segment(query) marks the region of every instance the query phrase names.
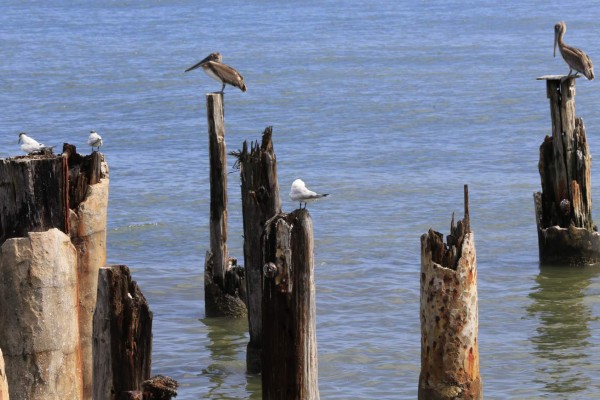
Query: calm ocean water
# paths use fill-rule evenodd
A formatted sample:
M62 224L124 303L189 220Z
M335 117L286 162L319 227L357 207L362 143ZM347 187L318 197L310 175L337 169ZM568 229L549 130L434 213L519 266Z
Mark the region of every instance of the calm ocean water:
M480 361L486 399L586 399L600 396L600 266L577 269L539 267L532 194L541 188L537 168L539 145L551 127L544 83L535 77L569 71L561 58L552 58L553 25L564 18L568 25L565 42L584 48L594 60L600 59L600 9L579 0L552 6L546 2L448 1L313 2L129 1L80 2L28 2L3 0L0 16L0 158L18 154L17 133L24 130L45 144L73 143L89 153L85 140L91 128L103 135L110 174L108 262L129 264L154 312L153 372L169 375L180 381L179 399L261 399L260 377L245 375L246 322L205 318L202 281L204 254L208 246L209 184L204 94L220 86L200 71L182 71L215 50L244 75L249 92L226 88L226 135L228 150L240 149L244 140L257 140L265 127L272 124L285 211L295 209L286 194L292 181L301 176L313 190L332 193L329 199L310 206L315 232L319 382L322 399L416 399L420 359L419 290L420 236L431 227L447 234L452 211L462 216L462 186L469 183L472 227L476 238L479 280ZM600 155L600 93L597 82L577 81L577 113L585 119L592 154ZM229 174L230 252L242 260L242 225L238 174ZM592 170L596 218L600 215L600 167Z

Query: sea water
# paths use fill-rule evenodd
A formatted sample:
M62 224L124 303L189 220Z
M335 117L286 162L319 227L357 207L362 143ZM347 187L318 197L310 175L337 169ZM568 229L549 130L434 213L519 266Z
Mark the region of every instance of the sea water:
M416 399L420 362L419 286L420 236L431 227L447 235L452 212L463 217L463 184L469 184L471 221L477 252L479 303L479 350L484 393L487 399L585 399L600 396L600 267L554 268L539 266L532 193L541 189L537 166L540 145L551 126L545 83L535 77L569 72L561 57L552 58L553 25L563 19L567 24L566 42L584 49L594 61L600 59L600 10L587 2L407 1L351 2L336 1L246 2L218 1L169 1L33 2L2 0L0 16L0 157L19 155L18 133L24 131L46 145L76 144L81 153L90 153L85 139L92 128L104 137L102 150L110 167L110 197L108 215L108 262L128 264L154 312L153 372L168 375L180 382L178 399L261 399L260 377L245 374L245 350L248 339L246 321L204 318L203 260L209 245L209 188L205 94L221 87L200 70L182 72L214 50L243 74L248 92L225 88L226 143L229 151L241 149L243 141L259 140L264 127L272 125L284 211L298 207L286 197L292 180L301 177L312 190L330 193L329 198L308 206L314 223L319 386L322 399ZM585 119L591 153L600 155L600 93L597 82L577 79L576 113ZM229 250L243 263L242 224L239 177L229 159ZM594 215L600 215L600 169L592 167Z

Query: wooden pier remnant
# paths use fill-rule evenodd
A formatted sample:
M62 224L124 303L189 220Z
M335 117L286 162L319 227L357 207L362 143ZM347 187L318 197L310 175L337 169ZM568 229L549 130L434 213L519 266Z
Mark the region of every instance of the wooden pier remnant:
M238 267L235 259L229 257L227 245L227 170L224 117L223 93L208 93L206 97L209 143L210 175L210 250L207 251L205 261L204 285L205 291L205 311L207 317L229 316L244 317L248 314L243 296L245 292L245 285L242 268Z
M142 383L149 378L151 373L152 330L152 315L147 302L136 282L132 281L128 266L123 265L113 265L99 269L97 304L94 314L93 350L94 357L93 392L93 399L118 400L124 392L142 390Z
M319 400L318 381L317 346L315 327L315 301L313 241L312 221L307 209L299 209L289 214L279 213L266 223L263 245L264 257L262 312L262 383L263 399L276 400Z
M237 157L240 169L244 235L244 260L246 283L246 295L247 299L250 340L247 347L247 372L252 373L261 373L262 304L263 250L261 243L265 225L267 221L281 211L281 202L277 177L276 159L272 139L272 127L267 127L263 133L261 146L256 142L250 144L250 150L247 142L243 143L242 151L232 154Z
M468 205L468 189L465 184L465 211L464 219L455 224L453 215L451 226L451 231L445 245L443 235L430 229L428 233L421 236L421 248L420 313L422 338L421 343L421 371L419 379L418 398L422 400L483 399L482 383L479 371L477 282L476 257L474 236L470 229Z
M78 358L77 367L83 383L83 398L91 398L92 370L92 352L91 343L93 310L95 306L97 274L98 268L105 264L106 250L106 216L108 197L108 169L101 153L95 152L87 157L77 154L75 146L65 144L61 155L44 154L23 156L0 160L0 203L4 209L0 216L0 245L11 239L31 237L30 233L42 233L57 229L70 237L70 241L76 250L77 258L72 267L76 268L77 274L75 281L77 289L76 295L78 310L69 312L60 318L78 317L80 345L77 349ZM49 261L57 259L64 250L46 250L43 254ZM7 362L9 380L13 369L11 357ZM67 286L71 284L61 281L56 283L56 287ZM0 269L0 282L8 272ZM49 396L50 392L46 393L38 392L41 397ZM33 265L44 260L30 260ZM12 264L14 260L4 259L5 263ZM24 284L28 284L26 278L20 275L19 279L25 279ZM39 332L40 337L49 333ZM18 296L10 302L19 301ZM48 317L40 313L39 318ZM24 306L23 311L30 306ZM34 324L34 320L27 321Z
M584 123L581 118L576 117L575 108L575 84L576 80L575 76L554 75L537 78L546 81L547 95L549 99L552 124L552 136L546 136L540 148L540 158L538 166L541 179L542 192L534 193L534 197L540 261L544 263L555 263L578 264L600 261L600 236L592 221L591 174L591 163L592 157L589 150Z
M0 249L0 344L4 353L10 396L13 400L26 399L83 399L83 390L78 311L77 260L76 250L67 235L55 227L44 232L29 232L26 237L16 237L5 240Z

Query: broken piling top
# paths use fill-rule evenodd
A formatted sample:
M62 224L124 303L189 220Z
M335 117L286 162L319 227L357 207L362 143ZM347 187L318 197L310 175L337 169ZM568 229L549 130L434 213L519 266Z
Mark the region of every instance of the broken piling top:
M420 314L422 339L421 344L421 369L418 392L419 399L482 399L482 384L479 372L478 333L477 276L474 236L470 229L468 206L468 188L465 184L465 217L455 224L453 217L446 245L442 234L432 230L421 236Z

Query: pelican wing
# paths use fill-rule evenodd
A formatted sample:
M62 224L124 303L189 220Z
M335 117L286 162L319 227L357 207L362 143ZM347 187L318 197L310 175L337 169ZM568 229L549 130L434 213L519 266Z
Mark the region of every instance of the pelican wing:
M210 68L213 74L219 77L222 82L239 88L244 92L246 91L246 86L243 79L242 75L237 71L233 68L225 64L220 63L212 61L208 61L210 62L206 63L207 68Z
M562 55L567 64L574 70L583 74L587 79L592 80L594 79L594 74L592 61L586 53L580 49L568 46L565 45L561 50Z

